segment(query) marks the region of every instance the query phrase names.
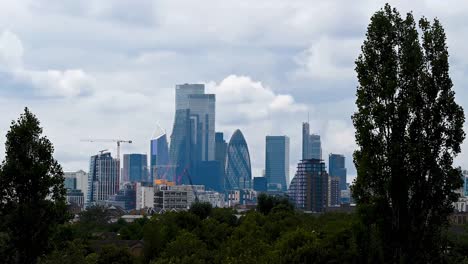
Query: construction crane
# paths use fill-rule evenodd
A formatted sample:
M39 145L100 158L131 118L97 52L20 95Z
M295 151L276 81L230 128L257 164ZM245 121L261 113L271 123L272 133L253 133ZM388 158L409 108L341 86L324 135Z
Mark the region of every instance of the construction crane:
M114 139L83 139L80 141L85 142L113 142L117 143L117 159L120 160L120 147L121 143L127 143L131 144L132 142L132 140L128 140Z

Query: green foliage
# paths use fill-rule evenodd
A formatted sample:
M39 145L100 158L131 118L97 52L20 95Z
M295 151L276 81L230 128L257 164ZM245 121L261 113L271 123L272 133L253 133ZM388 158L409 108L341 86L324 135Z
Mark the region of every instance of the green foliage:
M122 248L114 246L105 246L100 253L97 259L97 260L96 264L133 264L134 262L133 258L132 257L128 251L124 248Z
M419 21L420 39L416 23L411 12L404 18L387 4L384 8L373 15L367 31L367 37L362 46L362 53L355 62L359 82L356 103L358 111L352 116L356 132L356 141L359 148L354 154L354 160L357 170L357 177L352 188L353 195L358 204L364 232L359 238L363 262L388 262L392 263L439 262L445 250L443 232L448 223L447 219L452 210L452 203L458 198L454 191L461 186L461 172L452 165L454 157L460 152L460 145L466 135L463 131L464 115L463 110L455 101L455 95L449 75L448 55L444 30L439 21L435 19L432 24L424 18Z
M211 213L212 209L212 205L208 202L196 202L192 204L190 210L188 211L196 215L202 219L202 220L208 217Z
M263 193L258 196L257 201L257 209L260 213L265 214L265 215L270 213L277 206L276 210L285 210L290 211L294 209L294 207L289 201L287 198L281 198L273 196L268 195L264 193Z
M8 234L9 252L15 263L36 263L38 257L47 251L50 247L50 239L55 227L69 219L65 202L64 178L62 168L53 157L54 148L49 140L43 136L39 121L26 107L24 112L17 121L13 121L9 131L6 136L6 156L0 167L0 216L1 228L0 232Z
M40 264L69 264L82 263L86 263L86 250L84 246L81 241L77 240L76 241L66 242L62 248L58 248L48 255L39 261Z

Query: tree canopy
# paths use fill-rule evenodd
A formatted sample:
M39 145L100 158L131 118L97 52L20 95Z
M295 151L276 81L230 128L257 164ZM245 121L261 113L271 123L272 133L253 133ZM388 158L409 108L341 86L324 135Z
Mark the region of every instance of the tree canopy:
M440 262L444 251L444 231L447 226L453 203L458 197L454 191L461 186L461 171L453 166L453 159L461 151L460 146L465 136L463 129L464 119L463 109L456 103L449 72L448 54L444 29L437 18L432 22L422 17L417 24L411 12L404 17L388 5L372 16L362 48L362 52L356 61L356 70L359 84L357 88L357 111L352 117L356 131L356 141L359 148L354 154L357 176L352 191L362 217L363 225L368 227L362 238L363 262L418 263Z

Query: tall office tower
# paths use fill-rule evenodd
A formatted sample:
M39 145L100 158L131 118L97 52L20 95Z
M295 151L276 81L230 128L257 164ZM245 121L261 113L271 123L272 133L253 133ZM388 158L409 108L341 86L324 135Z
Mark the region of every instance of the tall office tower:
M341 154L333 154L333 153L329 155L329 175L333 177L339 177L340 181L340 190L345 190L347 189L346 182L346 177L347 171L345 167L345 156Z
M286 192L287 190L287 185L289 182L289 137L285 136L266 136L266 140L265 171L265 175L267 179L268 185L276 184L279 187L276 189Z
M329 177L329 196L328 200L329 202L329 206L335 206L340 205L341 201L341 192L340 187L339 185L340 181L339 177Z
M161 134L155 138L150 141L150 179L152 183L156 179L168 179L171 175L171 169L169 159L169 152L167 138L166 134Z
M463 196L468 196L468 172L467 170L463 170L462 172L463 180L463 184L464 182L463 187Z
M184 173L185 170L192 171L192 137L190 119L190 110L186 109L181 109L176 111L174 124L172 132L171 139L169 157L171 165L171 175L169 180L176 182L178 184L189 184L187 178Z
M302 160L298 165L296 174L291 182L288 192L289 197L298 209L315 212L323 212L328 204L328 181L329 181L324 162L318 159L308 159L306 160Z
M176 111L178 110L185 109L189 109L189 101L188 99L190 95L197 94L204 94L205 90L205 88L204 84L183 84L179 85L176 85L176 95L175 99Z
M225 190L230 190L243 189L250 188L251 174L251 168L250 157L247 144L243 135L241 131L237 129L232 136L229 142L227 150L225 173L225 180L224 182Z
M218 181L220 184L221 189L218 191L223 191L224 186L223 182L225 177L225 166L227 151L227 147L228 145L224 138L224 134L221 132L216 132L215 137L215 159L218 163L219 165L219 169L218 173L219 175L219 179Z
M86 205L91 205L108 199L110 195L114 195L119 189L119 172L120 164L119 160L112 158L111 153L102 153L91 157L90 162L90 168L88 176L88 187L89 185L86 201Z
M211 161L215 159L215 94L192 94L188 96L188 104L190 112L190 116L192 127L192 143L194 146L194 154L195 162L204 161Z
M145 154L123 154L123 165L122 176L123 182L148 182L148 176L147 155Z
M64 172L64 177L69 179L71 178L75 179L75 189L80 190L85 194L87 193L88 185L88 175L85 171L81 170L74 172Z
M176 114L170 146L170 157L171 165L175 167L175 181L179 184L186 180L186 173L193 174L205 170L200 168L207 168L213 166L213 164L201 164L201 163L215 160L215 94L204 94L204 84L183 84L181 85L176 85ZM202 180L203 175L191 175L195 178Z
M310 134L310 128L309 123L305 122L303 123L302 132L302 159L322 159L322 155L321 142L320 135L312 134Z

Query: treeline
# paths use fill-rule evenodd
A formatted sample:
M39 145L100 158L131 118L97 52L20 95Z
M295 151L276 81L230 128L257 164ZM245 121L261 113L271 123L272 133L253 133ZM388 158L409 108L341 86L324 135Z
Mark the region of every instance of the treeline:
M110 219L107 211L100 207L94 207L80 215L80 221L60 226L54 236L54 243L51 253L41 257L39 263L49 264L86 263L153 263L267 263L366 263L370 252L362 252L359 245L365 226L361 225L354 214L341 213L307 214L297 211L286 201L270 197L260 196L258 208L239 215L234 209L222 208L211 208L210 204L198 203L186 212L172 212L139 219L129 224L121 219L115 223L106 223ZM450 246L445 259L446 263L467 263L468 241L468 225L462 233L448 232ZM118 246L125 240L142 240L143 247L141 256L132 254L126 246ZM101 236L112 232L116 237L110 240ZM100 244L103 240L109 244ZM96 243L102 247L96 248Z

